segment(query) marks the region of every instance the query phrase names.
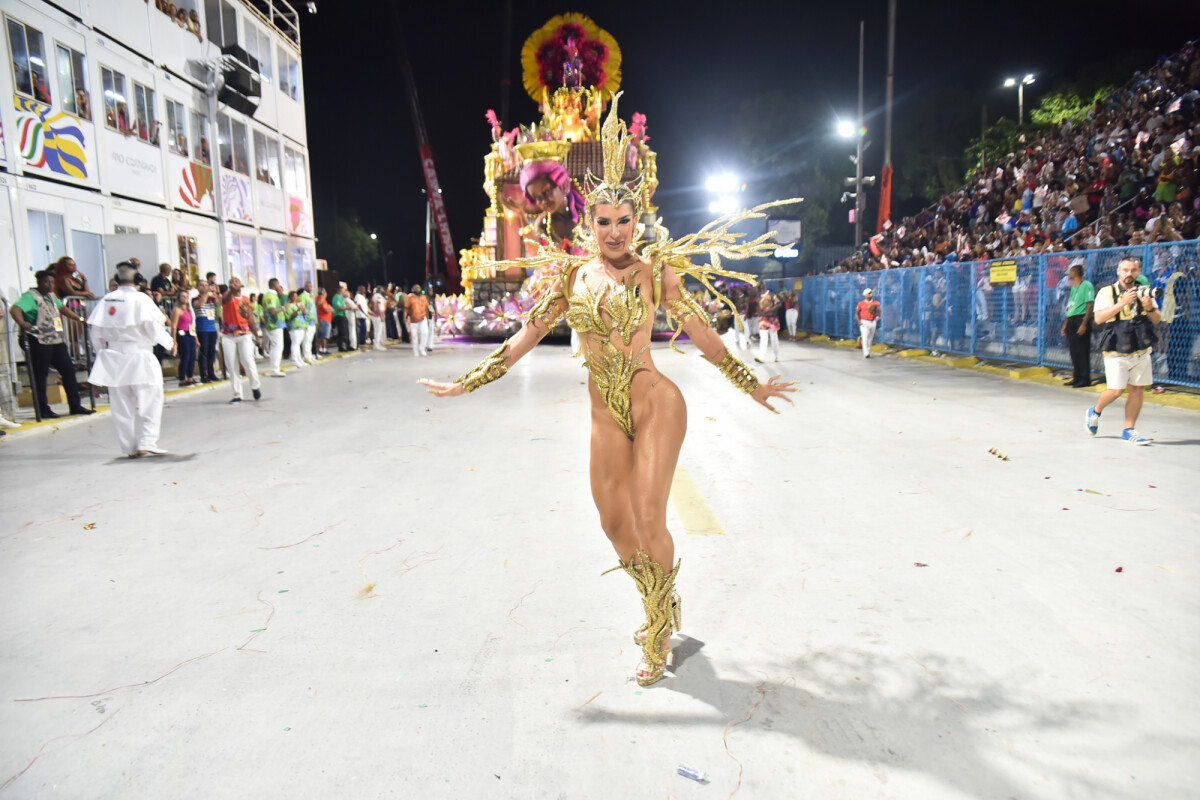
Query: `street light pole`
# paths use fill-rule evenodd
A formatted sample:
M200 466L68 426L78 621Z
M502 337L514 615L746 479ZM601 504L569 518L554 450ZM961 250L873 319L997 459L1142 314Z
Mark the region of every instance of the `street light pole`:
M855 239L854 245L857 249L862 244L862 218L865 208L863 185L863 140L864 118L864 99L863 95L864 67L865 21L860 21L860 40L858 82L857 126L856 135L857 140L856 169L855 226Z
M1026 74L1023 79L1007 78L1003 86L1010 88L1015 85L1018 89L1019 113L1018 122L1019 126L1023 125L1023 93L1024 85L1032 84L1036 77L1032 74Z

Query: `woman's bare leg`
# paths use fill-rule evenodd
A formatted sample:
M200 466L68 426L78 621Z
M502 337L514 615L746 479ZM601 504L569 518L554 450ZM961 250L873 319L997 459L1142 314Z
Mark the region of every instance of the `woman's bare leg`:
M633 509L629 499L633 493L633 445L610 416L602 400L598 408L593 404L590 468L590 477L593 499L599 513L602 527L613 546L620 561L628 564L639 547Z
M657 376L655 382L646 391L635 409L634 417L637 433L633 446L633 493L630 498L639 545L668 573L674 566L674 543L666 524L666 512L672 481L686 430L686 405L677 387L665 377Z

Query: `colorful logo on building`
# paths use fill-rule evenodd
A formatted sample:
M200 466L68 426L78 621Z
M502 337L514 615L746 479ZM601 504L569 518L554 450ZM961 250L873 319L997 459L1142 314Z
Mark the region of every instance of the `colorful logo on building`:
M224 215L230 218L248 221L253 220L249 180L228 170L221 170L222 184L221 190Z
M289 230L294 234L304 236L313 236L312 216L307 200L289 195Z
M200 209L204 206L204 201L207 195L209 208L213 207L213 195L214 185L212 168L203 164L195 162L191 162L181 170L182 176L182 184L179 188L179 194L184 203L193 208Z
M17 141L19 153L29 166L48 169L56 173L79 179L87 179L85 140L80 121L75 117L64 112L54 113L50 106L19 96L14 96L14 104L17 111Z

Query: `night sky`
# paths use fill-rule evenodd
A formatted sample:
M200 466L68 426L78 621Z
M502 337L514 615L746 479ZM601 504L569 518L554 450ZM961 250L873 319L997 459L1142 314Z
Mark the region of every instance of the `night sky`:
M306 104L320 256L337 268L331 223L334 207L356 209L365 228L378 233L392 252L388 272L404 271L407 282L422 276L424 261L424 186L396 41L405 36L457 250L479 235L487 199L482 189L483 159L492 142L484 112L502 107L505 2L400 2L401 29L384 3L361 0L319 0L316 16L301 12ZM762 90L783 87L828 110L796 138L831 136L836 115L853 116L856 102L858 21L866 19L865 91L868 127L882 138L887 16L887 1L823 3L793 2L581 4L513 2L509 50L510 112L505 129L541 118L522 85L520 49L525 39L554 15L572 11L586 14L615 38L623 53L621 117L646 113L651 146L658 154L660 186L655 198L667 227L681 234L707 216L704 179L726 169L745 176L732 126L743 97ZM1139 49L1165 55L1200 34L1200 2L1002 4L899 0L895 72L896 116L905 114L905 100L951 83L982 93L991 115L1016 116L1016 91L999 88L1007 76L1036 72L1039 81L1026 93L1026 114L1052 82L1080 68ZM880 145L866 159L868 173L876 172L883 153Z

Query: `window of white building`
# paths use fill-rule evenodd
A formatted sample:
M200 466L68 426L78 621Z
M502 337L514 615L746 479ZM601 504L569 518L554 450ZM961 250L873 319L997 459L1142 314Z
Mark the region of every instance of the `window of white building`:
M91 120L90 101L86 81L87 76L85 58L82 54L60 44L56 47L60 97L63 110L85 120Z
M155 112L154 91L133 81L136 116L134 122L137 135L142 140L155 145L159 144L160 128Z
M308 198L307 185L307 175L305 167L305 155L285 146L285 171L286 189L293 196L304 198Z
M272 82L271 40L269 34L262 31L252 24L250 18L246 17L243 22L243 32L244 46L248 54L257 60L259 73L266 82Z
M249 291L256 290L259 284L255 267L254 236L245 236L229 231L226 235L230 277L238 277Z
M236 119L232 119L224 113L218 113L218 133L221 164L223 168L232 170L244 175L249 175L249 168L247 132L246 124Z
M133 133L128 105L126 79L123 74L105 67L101 67L101 71L105 109L105 124L110 128L123 133Z
M191 129L194 148L192 155L193 160L206 165L211 165L211 154L209 136L208 121L206 116L192 110L191 115Z
M280 90L294 100L299 101L300 97L299 90L300 68L298 59L282 46L277 46L276 50L277 58L276 62L279 74Z
M7 18L7 25L15 92L47 104L52 103L47 74L43 35L39 30L13 19Z
M221 47L237 43L237 18L233 5L227 0L205 0L206 31L208 39Z
M279 145L278 141L256 130L254 134L255 176L258 181L275 186L280 186L280 166Z
M186 158L189 154L186 121L186 113L185 108L182 104L167 98L166 103L167 144L171 151Z

